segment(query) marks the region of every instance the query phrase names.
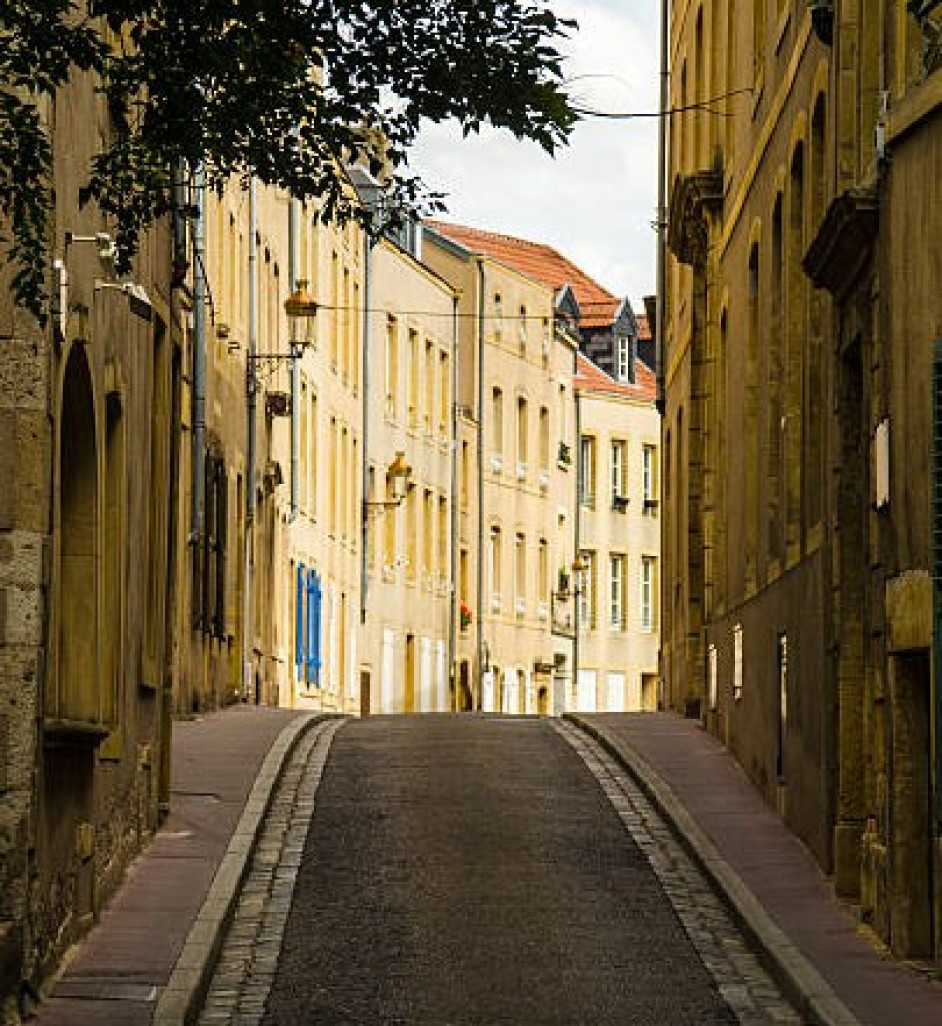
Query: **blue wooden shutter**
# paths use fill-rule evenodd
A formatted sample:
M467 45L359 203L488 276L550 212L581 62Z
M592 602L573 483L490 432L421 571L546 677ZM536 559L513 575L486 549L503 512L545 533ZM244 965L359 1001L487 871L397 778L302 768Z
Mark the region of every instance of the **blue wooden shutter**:
M308 680L319 684L319 672L321 667L320 648L321 620L321 588L319 575L313 570L309 570L308 574L307 593L308 600L307 613L307 662Z
M302 674L305 662L305 609L304 564L299 562L296 569L296 662L299 678Z
M311 570L311 588L308 598L308 666L311 676L315 682L320 683L320 614L321 602L320 577Z

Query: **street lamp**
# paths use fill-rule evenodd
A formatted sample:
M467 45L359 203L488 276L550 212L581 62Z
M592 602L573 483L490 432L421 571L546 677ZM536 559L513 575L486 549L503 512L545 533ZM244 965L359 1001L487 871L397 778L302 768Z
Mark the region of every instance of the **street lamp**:
M386 475L392 486L392 498L387 500L364 500L363 504L365 515L373 510L382 511L388 508L398 507L405 498L412 473L412 467L406 462L404 451L397 451L394 459L387 468Z
M289 341L293 352L298 348L304 348L312 344L314 336L314 324L319 308L318 304L307 291L308 280L304 279L298 279L295 290L288 296L284 303L284 308L287 316L289 329Z

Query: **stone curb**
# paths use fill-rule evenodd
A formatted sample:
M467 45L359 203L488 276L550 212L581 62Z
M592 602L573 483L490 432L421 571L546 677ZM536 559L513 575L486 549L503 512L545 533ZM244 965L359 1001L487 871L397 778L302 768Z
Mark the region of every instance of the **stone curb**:
M325 720L338 718L332 714L308 713L299 716L284 727L274 742L261 766L238 823L211 885L166 985L162 988L152 1020L152 1026L189 1026L195 1019L206 992L238 894L259 836L263 820L284 767L303 734Z
M615 739L599 726L589 722L577 714L568 713L564 718L592 737L627 770L668 823L680 841L721 895L740 926L756 946L766 967L805 1021L816 1026L860 1026L859 1022L827 982L774 921L663 780L628 742Z

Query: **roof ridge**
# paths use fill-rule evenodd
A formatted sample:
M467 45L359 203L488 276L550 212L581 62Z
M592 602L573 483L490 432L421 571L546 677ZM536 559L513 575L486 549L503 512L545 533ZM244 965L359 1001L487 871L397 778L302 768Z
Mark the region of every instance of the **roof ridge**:
M508 234L433 218L425 222L433 227L440 226L446 234L449 227L458 231L488 238L522 245L552 256L563 263L594 288L605 295L605 299L589 300L579 305L594 305L601 306L611 302L618 302L619 298L606 287L597 281L568 257L550 244L531 240ZM570 280L563 284L573 284Z

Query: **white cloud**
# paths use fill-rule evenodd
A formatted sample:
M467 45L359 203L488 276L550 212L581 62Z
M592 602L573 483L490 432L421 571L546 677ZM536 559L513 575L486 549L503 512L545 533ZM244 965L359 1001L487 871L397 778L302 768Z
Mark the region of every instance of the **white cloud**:
M568 147L551 159L535 144L516 141L510 134L487 130L465 140L454 126L427 126L412 155L412 167L433 188L448 194L448 218L482 228L500 231L553 245L616 294L630 296L634 302L654 291L655 238L652 226L656 202L656 118L613 120L590 118L577 125ZM657 106L658 70L657 4L650 0L641 11L625 12L623 0L553 0L555 12L579 20L579 32L564 46L568 56L566 71L580 104L609 112L654 112Z

